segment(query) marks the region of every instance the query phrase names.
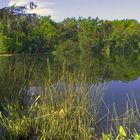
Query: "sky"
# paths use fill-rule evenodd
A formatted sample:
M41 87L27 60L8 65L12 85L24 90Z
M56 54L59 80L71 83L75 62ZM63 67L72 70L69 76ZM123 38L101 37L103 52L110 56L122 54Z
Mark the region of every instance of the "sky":
M93 18L98 17L101 19L106 19L110 20L119 19L135 19L139 21L140 23L140 0L0 0L0 8L7 6L10 6L15 4L18 5L23 5L31 1L38 5L37 9L31 11L30 9L29 12L32 13L37 13L37 14L45 16L46 15L50 15L54 21L61 21L65 18L70 17L89 17L89 16Z

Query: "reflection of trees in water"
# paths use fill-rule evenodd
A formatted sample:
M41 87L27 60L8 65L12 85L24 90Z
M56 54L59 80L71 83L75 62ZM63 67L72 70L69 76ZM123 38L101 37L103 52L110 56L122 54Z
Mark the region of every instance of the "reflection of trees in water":
M136 58L139 56L115 56L112 58L108 58L100 57L94 54L88 53L81 53L81 55L80 56L76 55L70 55L66 57L64 55L55 57L51 55L49 56L48 54L44 55L40 55L30 56L26 55L24 56L2 57L0 59L0 102L7 101L5 102L9 103L13 102L16 103L20 101L18 100L23 98L22 93L25 89L25 88L28 89L29 87L43 85L46 81L47 80L58 81L67 70L71 72L73 74L74 72L76 76L81 74L82 72L82 76L88 77L87 78L87 83L91 82L95 84L105 80L121 80L126 81L133 80L139 77L140 73L139 69L140 69L139 59ZM66 71L63 71L65 67ZM18 97L20 99L18 99L14 97ZM1 104L0 107L1 109Z
M0 60L0 86L1 96L0 98L4 98L5 97L1 95L7 95L6 94L10 95L11 101L13 96L12 95L14 92L17 93L26 85L27 86L37 86L41 83L42 85L44 81L44 77L46 79L58 80L61 78L63 71L64 68L72 72L79 73L83 73L83 75L87 77L87 81L91 81L95 83L99 82L101 80L117 80L128 81L136 79L140 74L140 70L139 72L140 67L139 56L117 56L117 55L112 58L108 58L100 57L94 54L90 53L81 53L81 55L80 56L73 54L75 55L70 55L65 57L64 55L60 55L56 57L47 55L29 56L23 56L5 57L1 57ZM49 57L49 65L47 60Z
M127 81L132 80L137 78L140 74L139 70L140 66L139 56L135 56L130 54L129 56L114 55L112 58L102 57L97 55L90 52L88 53L81 53L79 58L79 56L76 57L69 55L69 57L61 56L56 57L58 58L59 63L61 63L65 60L69 66L75 67L86 73L90 79L91 78L95 81L99 79L114 80L120 80Z

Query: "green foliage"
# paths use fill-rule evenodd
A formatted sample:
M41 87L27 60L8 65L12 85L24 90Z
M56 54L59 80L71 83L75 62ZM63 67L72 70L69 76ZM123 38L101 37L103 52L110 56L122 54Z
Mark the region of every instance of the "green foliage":
M4 37L5 39L3 32L3 27L1 21L0 24L0 52L1 54L6 52L6 49L4 45Z
M56 53L58 54L62 54L67 55L76 54L78 51L77 44L71 40L67 40L63 42L58 46L57 45Z
M5 106L5 111L9 112L8 117L1 112L0 117L0 125L3 132L3 134L4 135L0 136L1 139L5 139L16 140L20 139L21 137L26 138L27 138L27 135L28 137L30 131L31 125L29 118L28 118L22 114L22 115L19 113L23 113L19 110L19 107L15 105L9 105Z
M123 127L121 126L120 125L118 134L115 139L114 137L113 137L111 133L107 135L107 134L102 133L102 139L105 140L114 140L112 139L117 140L121 140L119 139L124 140L125 140L126 136L127 136L125 131Z
M139 134L136 132L135 132L132 137L133 137L134 140L140 140L140 134Z
M112 140L113 138L112 134L108 134L108 135L104 133L102 133L102 139L105 140Z
M113 133L108 134L102 133L102 140L122 140L129 139L140 140L140 134L139 134L135 131L133 134L132 132L130 138L128 137L127 136L126 132L123 127L124 126L120 126L119 129L118 135L115 137L111 134Z
M72 19L68 18L66 19L60 24L59 25L58 29L59 28L60 28L59 31L60 36L61 40L62 41L66 41L68 39L75 41L77 41L78 27L78 21L74 18L70 18Z
M105 57L106 56L110 56L110 46L108 45L106 46L102 49L102 52Z
M53 73L50 72L49 78L47 77L43 77L43 83L39 85L42 89L42 93L37 93L41 96L34 97L33 95L34 100L31 104L27 105L21 104L18 102L17 104L13 103L7 105L3 104L3 108L6 112L1 112L0 117L0 128L2 128L3 133L2 137L0 134L0 139L15 140L23 139L27 139L31 136L34 136L41 140L61 139L68 140L72 139L75 140L89 140L94 137L94 133L92 132L90 126L95 127L97 120L98 110L100 105L102 94L101 90L96 94L95 92L95 97L97 96L96 102L92 102L89 97L90 95L90 86L87 90L86 83L86 78L83 73L72 72L68 72L64 67L62 71L60 71L61 75L58 81L52 79ZM17 92L17 96L15 97L18 101L20 100L24 101L23 98L20 99L18 90ZM90 109L92 107L94 113L90 113ZM14 88L16 88L14 84Z
M0 52L1 54L6 52L4 45L4 36L1 32L0 35Z
M139 42L140 38L140 25L137 21L133 20L118 20L110 21L106 20L104 21L97 18L93 19L89 17L88 19L82 18L77 19L73 18L68 18L61 22L57 23L52 21L50 17L40 17L34 14L28 15L17 15L9 11L16 7L13 7L6 8L0 9L0 53L20 53L37 52L58 51L62 51L62 55L66 51L66 54L70 53L77 52L77 48L75 51L75 45L68 47L66 45L71 43L67 43L67 40L73 42L81 52L92 52L102 54L108 57L116 53L123 54L127 54L131 52L138 54L140 50L140 46ZM35 8L37 6L30 4ZM73 50L71 51L67 51L68 50Z
M63 65L63 68L59 67L60 66L59 62L55 63L56 59L48 67L46 61L46 54L43 59L41 54L38 58L35 54L35 60L29 55L25 55L25 57L18 56L14 57L1 57L0 66L0 92L1 90L0 99L0 105L2 112L1 114L0 125L4 130L3 135L0 138L1 139L7 140L26 139L28 135L33 135L41 139L70 139L83 140L96 139L95 132L91 129L100 127L97 122L99 122L98 114L101 102L102 102L102 89L99 89L96 94L94 94L95 99L91 101L91 87L87 85L87 80L90 86L93 82L93 81L90 81L94 74L102 75L103 77L107 76L106 71L109 72L109 77L115 79L116 77L123 80L134 79L139 75L139 63L136 63L136 59L134 58L136 64L135 65L130 62L134 61L128 57L124 58L124 56L116 56L115 62L110 59L101 59L93 57L92 59L89 54L81 59L81 63L78 70L74 67L74 62L72 58L71 62L67 66ZM126 110L124 121L123 123L125 127L120 126L121 127L117 129L116 133L102 134L103 140L115 140L118 134L118 140L126 138L126 129L128 138L129 136L128 132L131 132L127 126L132 125L131 118L137 126L139 123L139 112L138 115L134 109L132 112ZM23 91L27 90L31 87L36 85L43 88L42 90L34 101L31 105L27 106L24 101L23 93L26 96ZM134 138L139 138L139 134L132 132ZM119 127L118 122L109 118L109 122L112 121L111 123L116 123ZM92 74L87 77L86 76L89 71L89 69ZM123 121L121 116L121 118L117 118L118 121ZM100 81L94 80L94 84ZM78 67L79 61L75 65ZM120 74L120 70L125 69ZM109 133L111 130L114 132L112 129L109 129ZM96 61L101 63L96 64ZM100 135L103 132L99 131ZM68 67L69 71L66 71ZM128 119L126 118L128 115ZM100 123L102 124L102 120Z
M89 37L86 36L82 38L81 39L79 43L79 47L82 52L93 52L93 50L96 46L96 44L94 40L95 39L93 39Z

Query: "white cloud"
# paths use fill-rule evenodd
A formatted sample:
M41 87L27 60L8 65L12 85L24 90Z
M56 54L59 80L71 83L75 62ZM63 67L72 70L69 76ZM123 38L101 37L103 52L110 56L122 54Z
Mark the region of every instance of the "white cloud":
M20 5L25 5L29 2L31 2L31 0L9 0L11 1L7 4L10 6L15 5L19 6ZM51 6L55 4L54 2L45 2L45 0L32 0L32 2L35 2L39 7L46 6Z
M9 1L8 6L11 6L17 4L17 2L20 0L10 0L10 3Z
M52 2L48 2L50 1L46 2L46 0L32 0L32 2L35 2L33 3L37 4L37 8L33 10L27 10L27 12L31 13L35 13L43 16L48 15L49 15L54 19L56 19L55 12L53 9L54 8L49 8L54 6L53 5L56 3ZM16 5L17 6L22 6L27 4L27 3L31 1L31 0L10 0L10 3L9 1L8 6Z
M30 13L35 13L43 16L48 15L53 15L55 13L52 9L40 8L39 9L29 10L26 11Z

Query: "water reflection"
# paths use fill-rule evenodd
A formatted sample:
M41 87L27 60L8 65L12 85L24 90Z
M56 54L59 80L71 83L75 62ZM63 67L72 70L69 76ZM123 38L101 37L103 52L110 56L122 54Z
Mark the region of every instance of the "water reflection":
M52 79L58 81L60 77L64 63L65 62L67 69L72 72L77 71L84 73L85 76L87 76L87 83L89 82L95 84L105 81L107 83L107 87L104 94L104 98L106 105L112 108L112 103L115 103L118 109L121 107L121 111L126 110L124 105L125 101L129 101L134 96L138 102L140 98L139 90L140 92L140 78L138 78L140 75L140 64L139 57L135 55L123 56L115 56L111 58L106 58L90 53L82 53L84 54L73 56L53 56L49 54L39 55L32 55L5 57L0 57L0 101L4 100L8 97L12 100L14 95L12 93L18 93L23 86L30 87L35 86L36 88L39 84L44 82L44 76L45 78L49 77L49 70L51 70ZM48 70L48 61L49 59L49 68Z
M104 100L106 104L110 109L110 111L114 109L113 108L112 102L115 106L118 114L122 114L125 113L126 109L126 102L127 104L127 101L129 106L133 104L131 103L135 104L135 100L137 103L139 104L137 104L140 109L140 103L139 105L140 97L140 77L135 80L130 81L126 82L120 81L109 81L107 85L107 87L104 93Z

